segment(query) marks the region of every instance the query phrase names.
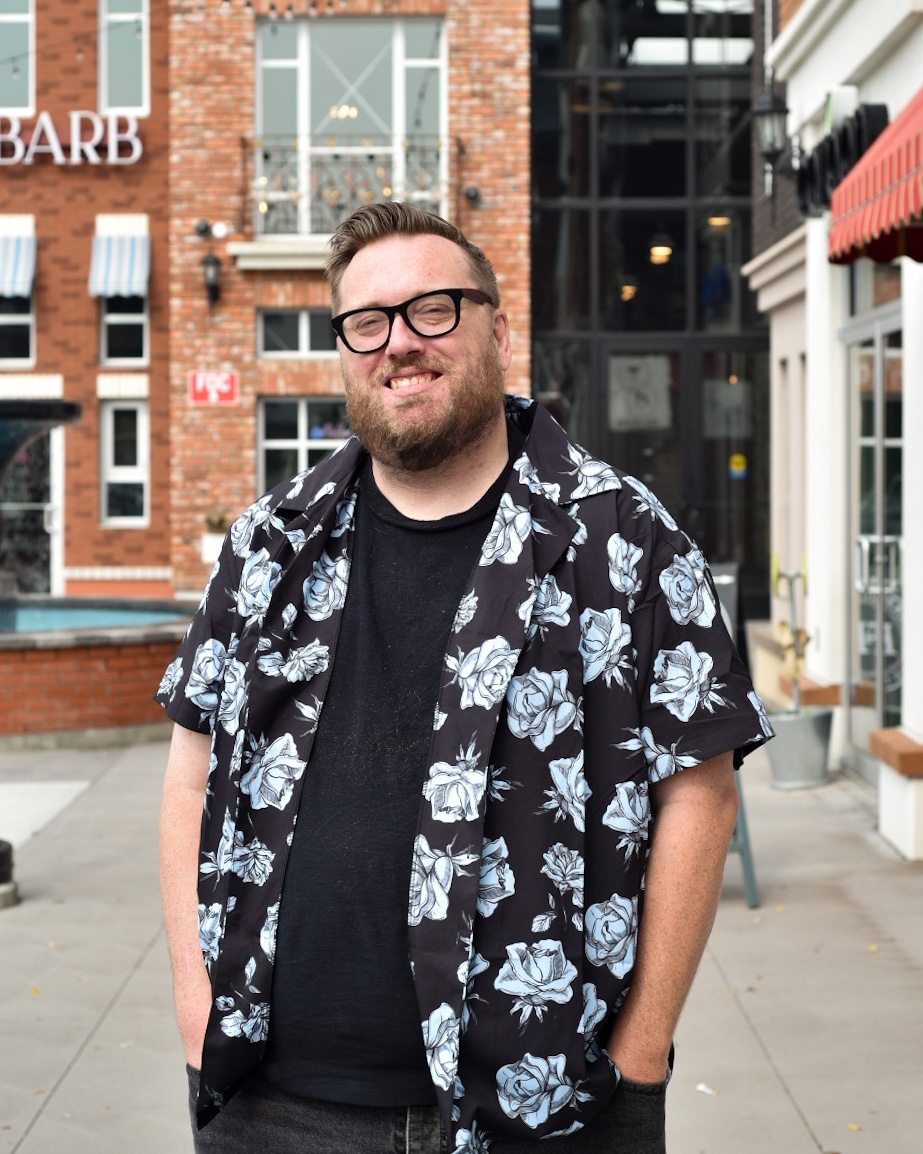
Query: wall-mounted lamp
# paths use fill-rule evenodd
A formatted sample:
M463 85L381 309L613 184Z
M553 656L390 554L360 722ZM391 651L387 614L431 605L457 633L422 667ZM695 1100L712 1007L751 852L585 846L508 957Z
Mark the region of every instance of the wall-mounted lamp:
M213 306L218 300L220 296L220 271L221 263L219 259L210 249L200 262L203 274L203 280L209 305Z
M751 110L756 133L757 145L765 164L765 193L770 197L774 196L773 175L777 164L787 146L786 124L788 111L784 100L773 88L770 80Z
M620 300L625 303L632 301L636 297L639 288L639 284L636 278L630 274L626 274L622 276L619 290Z
M652 238L649 247L649 259L651 264L658 265L662 265L668 263L672 256L673 252L673 242L671 237L665 233L657 233Z

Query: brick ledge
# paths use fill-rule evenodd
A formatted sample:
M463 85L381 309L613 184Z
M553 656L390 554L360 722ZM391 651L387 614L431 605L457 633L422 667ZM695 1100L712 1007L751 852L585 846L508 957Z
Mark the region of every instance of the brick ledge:
M898 727L889 727L872 731L869 735L869 747L871 753L903 776L915 778L923 778L923 746L911 738Z

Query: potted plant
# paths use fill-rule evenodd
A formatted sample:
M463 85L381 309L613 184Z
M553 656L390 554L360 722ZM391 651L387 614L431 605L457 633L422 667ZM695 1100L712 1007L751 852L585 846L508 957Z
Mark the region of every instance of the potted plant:
M792 683L791 702L788 710L772 712L769 717L777 737L766 745L775 787L784 789L805 788L821 785L828 781L829 745L833 714L830 706L812 707L802 705L801 681L805 650L810 639L804 628L799 625L795 591L796 583L800 580L806 593L806 574L803 566L801 572L789 573L779 572L775 555L773 561L772 583L774 595L779 596L780 583L786 583L790 609L790 621L781 621L776 634L783 648Z

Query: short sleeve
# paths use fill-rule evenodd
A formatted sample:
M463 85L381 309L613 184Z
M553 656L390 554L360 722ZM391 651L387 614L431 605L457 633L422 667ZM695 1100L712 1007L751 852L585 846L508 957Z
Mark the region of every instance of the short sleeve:
M235 626L241 622L236 610L236 590L240 584L241 561L234 552L231 534L226 537L207 583L200 604L174 657L165 671L155 696L172 720L187 729L207 733L213 730L221 697L226 668L236 645Z
M678 533L659 543L646 584L648 595L633 615L632 626L638 676L638 703L646 742L659 756L649 758L653 781L733 749L736 767L746 754L772 736L772 730L746 669L728 633L721 614L717 592L702 552L685 536Z

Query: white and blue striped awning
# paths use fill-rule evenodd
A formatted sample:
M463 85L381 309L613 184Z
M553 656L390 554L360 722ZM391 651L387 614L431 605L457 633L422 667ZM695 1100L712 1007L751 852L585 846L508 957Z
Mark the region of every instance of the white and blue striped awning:
M32 293L36 253L36 238L32 236L0 236L0 297L30 297Z
M93 237L92 255L88 286L90 295L106 297L147 296L150 264L150 236L98 236Z

